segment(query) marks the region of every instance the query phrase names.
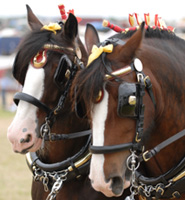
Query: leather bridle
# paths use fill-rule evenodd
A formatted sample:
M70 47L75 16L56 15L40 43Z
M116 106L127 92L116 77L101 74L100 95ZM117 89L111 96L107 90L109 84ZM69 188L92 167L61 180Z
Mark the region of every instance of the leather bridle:
M74 50L70 48L65 49L75 54L75 58L71 68L70 70L70 74L62 94L61 95L56 106L52 109L42 102L34 97L28 94L21 92L16 93L13 99L17 106L20 100L21 100L29 103L35 106L44 111L47 115L45 119L45 123L41 126L40 133L39 137L40 137L45 140L49 139L53 141L66 138L72 138L84 136L89 135L91 131L89 130L76 133L72 133L72 135L68 134L67 135L69 136L64 136L64 134L54 134L50 132L52 126L56 119L56 117L60 112L63 109L66 98L69 92L70 87L73 79L76 74L77 71L80 67L80 69L84 68L83 62L79 59L78 55L76 55L75 50ZM43 48L56 51L58 52L64 53L65 48L57 46L58 45L45 44Z
M113 79L116 81L121 83L123 80L118 76L120 75L124 75L129 73L134 72L136 73L137 81L138 94L137 99L137 108L138 106L137 113L137 117L134 116L134 119L136 119L136 132L135 137L133 142L129 143L116 145L108 146L95 146L91 145L90 148L91 153L96 154L103 154L110 153L118 151L130 150L131 149L135 151L141 151L142 147L141 142L140 144L143 133L144 115L144 110L143 97L145 94L145 88L146 88L154 105L155 108L156 106L155 99L153 94L151 81L150 80L148 76L146 76L142 70L143 69L139 70L134 61L128 66L123 67L123 68L118 71L114 72L111 69L111 67L107 61L104 53L103 52L102 57L102 62L104 65L108 73L109 74L105 76L105 80L106 80L108 76L108 79ZM125 43L121 40L116 38L112 39L109 39L105 41L102 45L112 44L115 46L119 44L123 44Z
M144 74L142 70L138 70L137 66L135 66L133 61L130 66L124 67L117 71L111 72L111 68L104 59L105 59L105 55L102 54L103 63L108 73L105 77L105 79L113 79L120 82L123 80L118 77L121 75L127 74L131 72L135 71L138 83L139 89L139 100L137 103L139 104L138 115L136 118L136 132L135 137L133 142L129 143L116 145L106 146L95 146L91 145L90 150L92 154L105 154L128 150L130 150L131 154L127 160L127 165L128 169L132 172L131 186L130 187L131 195L126 198L127 199L134 200L134 196L138 194L144 196L145 199L149 200L154 198L159 199L164 198L162 199L180 198L181 194L185 193L184 187L185 181L185 157L174 167L165 173L155 178L143 176L143 174L137 170L139 166L142 161L146 162L156 155L158 153L167 146L185 136L185 129L177 133L171 137L159 144L151 150L144 151L144 144L142 144L143 129L144 117L144 110L143 97L146 89L152 101L155 109L156 108L156 104L154 96L152 89L152 85L149 77ZM117 42L114 43L115 40L109 39L102 44L114 44L114 46L118 44ZM117 40L119 41L121 42L118 38Z
M56 120L56 116L61 112L64 107L65 101L69 91L73 79L76 74L77 70L84 68L84 64L81 60L81 52L78 46L74 49L61 47L57 45L45 44L43 47L43 49L51 50L59 52L63 54L66 51L74 55L74 60L71 66L70 70L70 74L66 81L65 86L56 106L52 109L42 102L34 97L28 94L21 92L16 93L14 97L14 101L18 106L19 100L24 101L33 105L40 109L46 113L45 123L41 126L40 131L39 137L46 141L55 141L67 139L72 139L81 137L88 136L87 140L84 146L73 156L63 161L51 164L43 163L38 157L37 153L27 153L26 156L27 163L32 172L35 181L40 181L43 183L45 191L51 190L51 191L47 199L54 199L61 188L64 181L68 181L87 174L89 170L89 165L91 154L88 149L89 145L91 141L91 130L79 131L79 132L64 134L59 134L51 133L51 129Z

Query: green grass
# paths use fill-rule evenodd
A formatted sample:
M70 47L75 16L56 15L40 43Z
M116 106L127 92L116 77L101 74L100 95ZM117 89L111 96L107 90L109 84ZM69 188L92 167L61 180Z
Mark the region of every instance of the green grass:
M14 112L10 112L6 110L0 109L0 120L3 119L7 118L5 119L12 118L13 117L15 113Z
M8 126L9 126L13 118L14 114L10 112L6 111L0 109L0 153L1 151L0 158L0 200L31 200L31 189L32 175L26 163L24 155L20 155L13 152L12 149L11 145L8 140L6 135Z

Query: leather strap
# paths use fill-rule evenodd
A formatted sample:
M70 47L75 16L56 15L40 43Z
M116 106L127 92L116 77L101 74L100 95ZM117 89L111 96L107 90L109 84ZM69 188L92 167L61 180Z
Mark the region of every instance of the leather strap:
M21 92L19 92L15 94L13 99L16 105L18 105L19 101L22 100L27 102L41 109L47 113L48 114L49 114L53 111L43 103L34 97L28 94Z
M127 144L123 144L108 146L90 146L90 152L94 154L104 154L116 152L126 150L128 149L132 149L134 144L132 143L125 143Z
M164 148L177 140L183 137L184 135L185 137L185 129L183 129L183 130L174 135L161 143L155 147L151 150L149 151L145 151L147 152L143 153L143 158L141 158L141 162L142 160L147 161L158 153Z
M45 135L44 140L47 141L54 141L66 139L72 139L85 136L89 135L93 132L90 130L92 129L73 133L65 134L58 134L52 133L49 135Z

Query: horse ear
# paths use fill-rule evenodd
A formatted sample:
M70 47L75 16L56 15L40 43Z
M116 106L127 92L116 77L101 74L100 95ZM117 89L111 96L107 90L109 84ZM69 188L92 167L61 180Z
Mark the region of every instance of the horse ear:
M67 20L64 25L64 32L65 36L66 36L72 40L74 40L78 33L78 23L76 17L72 14L70 13L67 19Z
M43 25L38 19L32 11L30 7L27 5L26 6L27 10L27 14L28 22L29 25L32 30L38 30L42 28L43 26Z
M93 25L89 24L86 25L85 38L85 42L87 49L87 50L90 55L92 48L93 47L91 46L96 45L100 42L98 34L96 30Z
M127 44L123 45L121 50L120 51L120 55L122 58L131 60L135 57L136 53L136 52L139 48L141 44L145 31L145 22L141 22L143 23L141 24L139 29L134 33L126 43Z

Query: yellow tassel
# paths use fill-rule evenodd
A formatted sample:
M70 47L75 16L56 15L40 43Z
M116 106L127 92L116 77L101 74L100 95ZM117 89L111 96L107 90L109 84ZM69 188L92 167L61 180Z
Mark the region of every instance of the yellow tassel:
M61 26L57 23L50 23L49 25L45 25L40 29L43 30L43 29L54 32L55 35L57 30L61 30Z
M107 45L103 47L102 46L98 47L95 45L94 44L90 55L88 59L87 67L96 59L100 56L103 52L110 53L113 51L113 44L108 44L110 45Z

